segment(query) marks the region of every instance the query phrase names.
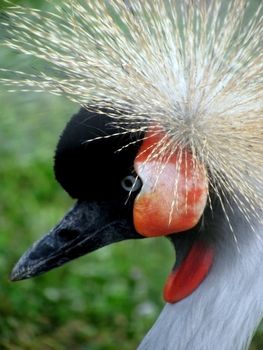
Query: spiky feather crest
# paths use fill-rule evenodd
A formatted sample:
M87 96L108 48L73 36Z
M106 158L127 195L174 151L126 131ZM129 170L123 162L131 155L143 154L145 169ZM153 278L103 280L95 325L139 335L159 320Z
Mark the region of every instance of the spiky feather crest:
M239 204L239 208L248 219L250 215L258 215L258 209L263 209L263 94L262 83L263 53L262 49L263 27L263 4L259 5L249 17L252 1L238 0L196 0L135 0L131 2L120 0L66 0L60 5L54 6L51 12L11 5L1 21L4 38L1 44L27 55L35 57L44 62L43 69L36 73L1 70L2 74L0 81L14 90L27 91L47 91L54 94L63 95L87 108L110 109L113 120L126 132L153 130L153 135L165 130L165 135L158 144L154 145L151 155L152 159L176 152L183 152L190 149L198 164L203 164L209 176L210 185L221 201L223 206L227 205L229 195Z

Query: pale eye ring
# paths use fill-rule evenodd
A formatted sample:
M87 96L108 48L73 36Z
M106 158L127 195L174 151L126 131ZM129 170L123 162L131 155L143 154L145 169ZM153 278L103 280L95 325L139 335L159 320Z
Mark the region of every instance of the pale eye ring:
M137 191L141 188L142 184L142 183L141 179L137 176L136 177L132 175L127 175L129 176L124 177L122 181L121 180L121 185L124 190L128 192L133 192Z

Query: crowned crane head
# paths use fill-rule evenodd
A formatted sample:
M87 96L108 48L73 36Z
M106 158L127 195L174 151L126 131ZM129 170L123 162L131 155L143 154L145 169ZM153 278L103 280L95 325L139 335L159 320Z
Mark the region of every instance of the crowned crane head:
M194 350L246 349L255 329L263 315L263 302L262 298L263 278L261 268L263 261L262 234L263 185L262 52L262 1L257 7L252 0L211 1L141 0L127 1L67 0L53 9L56 13L12 7L1 22L5 45L45 62L40 73L0 70L5 75L0 81L6 85L26 90L44 91L65 96L82 106L80 112L73 117L62 134L56 151L54 168L56 178L65 191L77 201L61 222L22 256L12 273L12 279L17 280L35 276L106 245L123 240L164 236L169 238L176 250L176 262L164 288L164 298L168 303L155 325L141 345L141 349Z
M158 129L151 128L145 136L142 132L124 134L111 120L106 111L100 113L90 112L82 108L69 122L61 136L56 150L54 167L55 177L66 192L77 201L75 206L69 211L59 224L33 246L20 260L11 274L12 281L33 277L106 245L123 240L167 235L176 246L177 237L186 236L183 252L184 256L167 281L164 292L165 299L173 303L191 293L202 281L210 269L213 259L213 250L208 237L202 238L202 218L207 205L208 191L208 181L205 169L196 163L189 149L183 151L179 149L170 156L171 150L167 149L167 155L155 153L155 147L163 136ZM192 277L187 276L190 269ZM184 285L179 287L183 280Z

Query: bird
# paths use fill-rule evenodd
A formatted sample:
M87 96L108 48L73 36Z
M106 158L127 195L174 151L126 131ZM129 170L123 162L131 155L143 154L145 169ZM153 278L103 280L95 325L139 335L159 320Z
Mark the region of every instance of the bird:
M47 65L38 73L2 70L0 81L12 89L42 91L65 96L82 106L67 124L58 142L54 160L54 174L59 184L77 202L59 224L30 248L20 259L11 273L11 280L19 280L36 276L107 245L129 239L144 239L163 236L169 239L176 252L176 260L166 281L163 293L166 304L156 322L137 348L141 350L211 350L248 349L253 335L263 316L263 276L261 272L263 245L262 197L263 181L262 169L263 133L262 104L262 3L253 10L253 1L232 0L227 3L218 0L178 1L173 0L93 1L83 3L78 1L66 1L54 9L54 13L14 6L6 14L0 25L4 32L6 46L45 61ZM249 10L254 13L247 21Z

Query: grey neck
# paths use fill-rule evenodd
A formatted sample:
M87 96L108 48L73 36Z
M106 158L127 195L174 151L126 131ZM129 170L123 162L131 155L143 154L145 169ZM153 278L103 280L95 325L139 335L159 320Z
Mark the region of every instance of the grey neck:
M252 337L263 315L263 225L259 223L254 223L254 231L239 212L232 213L230 218L236 238L231 231L227 219L220 209L214 215L206 229L212 235L215 246L215 261L207 277L194 293L176 304L167 304L164 308L157 321L139 346L138 350L243 350L248 348Z

